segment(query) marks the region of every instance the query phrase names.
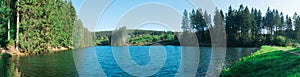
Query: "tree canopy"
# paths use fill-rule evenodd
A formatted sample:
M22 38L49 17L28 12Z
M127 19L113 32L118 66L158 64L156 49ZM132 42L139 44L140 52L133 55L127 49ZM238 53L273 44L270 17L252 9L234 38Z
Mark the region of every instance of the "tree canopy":
M266 12L265 16L262 16L261 10L255 8L251 8L251 11L247 6L241 5L240 5L238 9L233 9L230 5L227 12L224 16L224 14L222 10L217 11L215 14L214 21L215 25L224 25L226 31L227 37L227 46L250 46L273 45L295 45L295 43L299 43L299 38L300 30L299 26L300 22L299 17L300 16L295 13L293 17L289 17L288 15L284 16L284 14L275 9L272 9L268 8ZM186 19L186 11L183 12L183 20L189 20L191 25L189 26L193 26L191 30L196 30L195 32L197 35L199 42L200 45L205 45L210 44L210 37L212 36L209 36L210 30L218 29L218 28L209 25L210 23L207 18L210 18L210 15L204 14L204 17L200 9L196 10L192 10L190 13L190 17ZM186 31L185 25L189 22L183 21L182 26L182 30ZM192 32L194 31L189 31Z
M83 26L80 28L84 29L84 25L74 25L75 21L78 20L75 9L72 4L71 0L53 0L55 1L49 0L2 0L0 3L0 31L1 39L0 37L1 47L5 47L6 44L15 45L17 49L20 45L20 50L26 53L31 54L39 54L43 53L62 47L72 47L74 43L73 38L73 31L75 26ZM91 33L87 30L83 30L88 34ZM89 36L92 37L92 34Z

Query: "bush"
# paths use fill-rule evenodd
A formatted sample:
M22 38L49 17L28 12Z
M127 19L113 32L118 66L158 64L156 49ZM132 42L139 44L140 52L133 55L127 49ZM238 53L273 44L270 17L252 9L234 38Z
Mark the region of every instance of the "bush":
M152 42L153 41L154 42L158 42L159 41L159 37L157 36L153 36Z
M283 36L277 36L275 39L275 44L281 46L285 46L286 44L286 38Z
M10 39L8 43L9 45L14 46L15 46L15 41L11 39Z
M167 40L174 40L174 36L171 34L167 34L166 37L167 35Z

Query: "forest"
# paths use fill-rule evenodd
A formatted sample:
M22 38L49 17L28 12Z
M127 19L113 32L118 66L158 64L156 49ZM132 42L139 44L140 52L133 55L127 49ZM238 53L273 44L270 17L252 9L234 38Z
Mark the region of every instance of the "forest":
M45 53L50 51L54 51L64 47L65 48L73 48L73 42L79 43L80 39L78 36L83 36L83 33L88 33L92 38L92 34L85 28L83 26L81 22L77 17L75 9L72 4L73 3L69 0L15 0L1 0L0 3L0 47L3 49L19 51L23 53L30 54L40 54ZM78 38L75 42L73 39L73 32L78 34L75 36ZM84 47L84 45L78 45L75 47ZM87 37L89 36L84 36Z
M225 27L227 39L227 46L235 47L239 46L246 47L258 47L264 45L290 46L294 46L298 44L300 39L300 16L296 13L291 17L275 9L270 9L270 6L267 10L265 16L262 16L261 10L255 8L251 8L251 10L246 6L240 5L239 9L234 9L230 6L227 13L223 13L222 9L214 14L221 14L214 16L215 25L221 24L223 28ZM205 10L204 14L201 9L196 9L198 10L193 10L189 13L186 11L183 12L182 29L186 32L196 32L200 45L202 43L209 43L210 41L209 30L213 30L213 26L211 24L210 17Z
M227 13L225 13L221 10L216 9L215 15L213 20L211 15L201 9L192 10L190 13L184 10L182 18L182 27L183 32L176 32L164 33L168 37L170 37L169 41L173 41L171 45L180 45L178 41L181 37L186 36L186 34L193 33L197 35L198 42L200 46L211 46L211 41L210 30L218 30L222 28L226 30L226 34L227 44L228 47L259 47L263 45L289 46L299 46L300 34L300 16L296 13L292 16L285 15L284 13L277 10L268 8L264 17L260 9L253 8L249 8L246 6L240 5L239 9L234 9L230 6ZM127 34L131 36L126 37L129 42L125 42L129 45L151 45L156 43L160 43L164 45L165 41L161 37L162 34L157 35L152 33L161 31L134 31ZM110 45L110 38L112 34L107 33L103 35L103 32L96 32L97 42L96 40L97 45ZM149 42L148 44L135 44L142 40L147 40L146 43ZM149 38L157 40L158 41L149 41ZM125 30L119 33L126 32ZM175 37L177 39L171 39ZM140 40L134 40L138 38ZM214 24L215 26L211 25ZM211 21L214 20L214 22Z

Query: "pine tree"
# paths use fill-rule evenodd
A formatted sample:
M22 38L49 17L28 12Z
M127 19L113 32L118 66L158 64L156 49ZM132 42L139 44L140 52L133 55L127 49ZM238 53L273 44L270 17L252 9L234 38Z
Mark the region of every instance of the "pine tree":
M213 18L214 22L214 26L209 30L213 30L213 34L215 35L211 36L211 37L216 39L211 41L215 41L215 43L219 43L224 39L220 38L216 38L222 36L226 36L221 34L224 32L222 32L225 27L224 21L222 16L219 10L216 8L215 15L214 16L214 20ZM218 46L220 45L215 45Z
M228 10L228 14L227 12L225 23L226 21L226 27L225 27L227 32L227 36L228 38L227 37L229 44L231 42L235 42L233 41L237 39L235 39L236 36L235 35L237 31L236 30L235 28L234 30L234 21L235 23L234 18L234 14L235 16L234 11L231 6L230 6Z
M184 32L191 32L191 30L190 27L191 29L189 21L188 12L185 10L184 10L182 18L182 27L180 28L182 28Z
M297 13L295 13L293 19L294 17L294 21L295 31L294 33L295 39L299 44L300 40L300 16L297 15Z
M199 40L199 42L204 42L205 40L204 41L205 37L204 39L205 33L205 28L207 27L203 14L201 9L197 9L195 13L194 10L192 12L190 16L191 20L191 26L192 26L195 31L196 29L196 33Z
M272 12L270 8L268 8L266 14L266 16L264 18L263 23L266 28L268 32L267 37L266 35L266 39L269 39L265 42L267 42L267 44L273 44L271 43L273 39L273 36L272 36L275 23L275 19L274 21L275 17L273 11L274 13L274 9Z
M249 34L252 34L250 32L251 28L252 30L253 24L251 24L251 18L252 18L249 10L248 7L246 7L242 14L242 25L240 26L242 26L241 30L242 34L242 39L240 40L248 40L243 42L246 42L250 40L249 38L251 38Z
M276 37L279 35L276 33L275 32L278 32L279 28L280 28L281 22L280 16L278 11L277 9L274 13L275 17L274 16L275 20L274 18L275 24L275 28L274 35Z
M293 29L292 26L293 28L292 21L291 16L290 18L287 14L286 16L286 31L285 36L286 34L287 38L294 38L292 37L293 33Z
M15 41L20 40L20 44L21 48L26 52L24 53L35 54L39 54L54 50L61 47L70 47L72 44L72 33L74 22L76 18L76 14L75 10L70 1L58 0L53 1L45 0L41 0L23 1L23 0L20 2L20 8L19 12L21 17L20 22L20 34L18 34L18 28L17 31L17 36L21 38Z
M280 23L279 27L280 31L279 34L283 36L284 36L284 30L286 29L284 29L286 25L285 26L285 21L283 13L281 11L280 16Z

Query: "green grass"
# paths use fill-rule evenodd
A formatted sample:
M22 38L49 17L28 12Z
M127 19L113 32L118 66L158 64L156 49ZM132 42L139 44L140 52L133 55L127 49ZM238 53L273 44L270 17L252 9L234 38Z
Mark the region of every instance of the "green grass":
M281 51L282 50L277 50L277 48L275 48L268 46L262 46L262 48L261 49L250 56L246 57L244 57L237 62L235 64L228 68L224 69L222 73L222 77L299 77L300 75L300 57L296 55ZM287 47L287 49L292 49L291 47Z

